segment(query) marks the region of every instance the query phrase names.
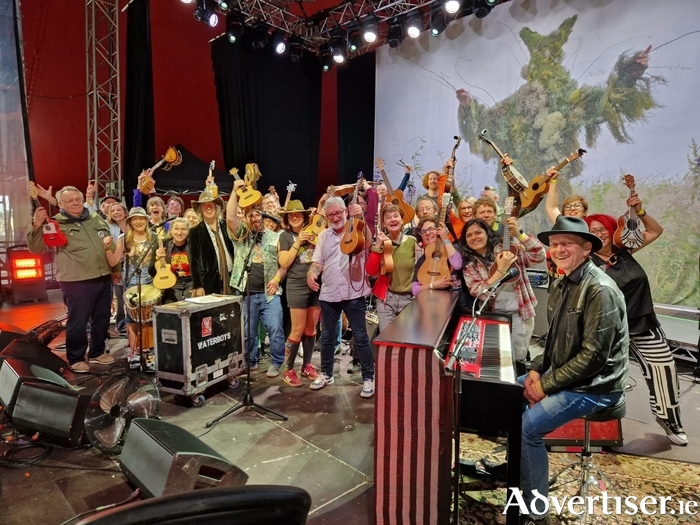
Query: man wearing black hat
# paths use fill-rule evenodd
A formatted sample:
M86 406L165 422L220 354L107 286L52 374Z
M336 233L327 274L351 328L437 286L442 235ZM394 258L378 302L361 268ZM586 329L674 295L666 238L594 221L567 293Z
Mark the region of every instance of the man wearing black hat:
M545 435L570 421L622 402L628 374L628 350L629 338L624 297L615 283L589 260L589 254L600 249L601 241L589 232L584 220L577 218L560 216L551 231L538 234L539 241L549 246L553 260L566 274L552 287L548 305L549 328L544 353L533 360L530 372L523 378L524 395L530 405L523 415L522 436L521 486L523 500L530 514L522 516L521 523L546 524L547 520L543 501L537 496L548 497L548 456L543 440Z

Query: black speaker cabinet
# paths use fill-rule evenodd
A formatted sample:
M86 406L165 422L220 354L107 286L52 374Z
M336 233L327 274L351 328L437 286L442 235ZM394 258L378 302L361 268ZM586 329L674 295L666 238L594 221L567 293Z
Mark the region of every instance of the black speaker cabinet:
M25 335L26 335L26 331L12 325L0 322L0 350L4 349L8 344L17 339Z
M18 340L14 340L7 345L0 353L0 360L8 358L14 358L29 362L50 370L64 377L69 365L60 357L52 352L48 346L37 343Z
M72 389L48 383L25 381L20 384L14 405L12 416L12 421L18 430L26 435L33 435L38 432L41 440L67 447L78 448L87 442L84 430L84 424L85 414L91 398L90 394L82 394Z
M247 474L189 432L173 424L154 419L137 418L132 421L120 458L120 467L131 483L139 488L149 497L157 497L185 492L197 489L228 486L244 486L248 478Z
M53 384L63 388L70 389L70 384L62 377L58 374L48 369L35 364L18 359L12 358L3 359L0 365L0 402L8 416L12 417L15 403L20 386L23 382L28 381Z

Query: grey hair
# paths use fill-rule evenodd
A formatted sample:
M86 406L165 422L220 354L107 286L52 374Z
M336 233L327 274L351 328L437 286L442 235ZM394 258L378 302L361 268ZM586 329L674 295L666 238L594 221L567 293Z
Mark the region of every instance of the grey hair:
M176 224L184 224L187 228L189 231L189 223L186 218L180 217L174 218L171 224L171 229Z
M65 191L72 191L77 192L80 196L83 201L84 199L84 195L77 187L73 186L66 186L56 192L56 199L59 203L61 200L62 196Z
M346 205L344 201L341 197L335 196L328 198L324 204L323 208L325 213L327 211L329 207L333 205L340 206L342 210L346 210Z
M417 209L422 201L429 201L435 211L436 211L435 216L439 210L439 208L436 203L433 199L427 196L420 196L416 202L415 209Z

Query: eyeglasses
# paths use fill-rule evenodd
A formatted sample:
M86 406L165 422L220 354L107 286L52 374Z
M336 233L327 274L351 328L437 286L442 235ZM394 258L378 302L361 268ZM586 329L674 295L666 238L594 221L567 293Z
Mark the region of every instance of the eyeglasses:
M433 212L434 210L434 208L430 206L426 206L428 207L423 207L417 208L416 212L423 213Z
M344 210L343 210L332 213L328 213L326 214L327 218L341 217L344 213Z
M595 229L590 229L589 232L595 235L607 235L609 234L607 229L603 228L593 228Z
M563 206L563 209L566 210L570 210L579 209L583 208L583 204L579 202L574 202L576 203L567 204Z
M422 229L420 231L421 235L428 235L436 232L437 230L437 228L433 227L428 227L430 228Z

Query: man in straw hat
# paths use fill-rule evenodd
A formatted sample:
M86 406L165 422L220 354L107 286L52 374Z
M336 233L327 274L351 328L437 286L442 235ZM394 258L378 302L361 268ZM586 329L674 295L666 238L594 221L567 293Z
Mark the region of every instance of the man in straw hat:
M585 222L579 218L559 216L552 230L540 233L538 239L550 248L552 257L565 274L552 288L548 305L549 328L544 353L533 360L529 374L523 378L524 395L531 407L523 414L521 476L522 501L514 502L509 500L508 505L519 505L524 515L520 523L544 524L548 521L543 502L535 492L546 498L548 494L548 459L543 437L568 422L624 401L624 392L628 374L628 346L629 342L624 297L615 283L589 260L589 253L600 249L601 241L589 232Z
M233 265L234 248L226 233L226 224L223 218L223 200L219 197L212 194L208 186L200 195L197 201L192 202L192 207L199 217L200 222L190 230L189 242L190 250L190 265L194 296L201 296L213 293L229 293L229 281Z

